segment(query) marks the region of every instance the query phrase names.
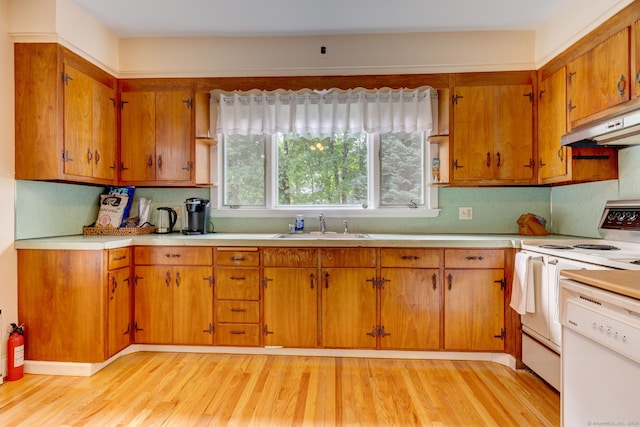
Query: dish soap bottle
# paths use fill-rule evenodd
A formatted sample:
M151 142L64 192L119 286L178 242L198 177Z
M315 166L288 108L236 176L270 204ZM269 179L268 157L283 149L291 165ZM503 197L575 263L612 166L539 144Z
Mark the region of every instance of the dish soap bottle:
M304 216L302 215L296 215L295 228L295 232L298 233L303 233L304 231Z

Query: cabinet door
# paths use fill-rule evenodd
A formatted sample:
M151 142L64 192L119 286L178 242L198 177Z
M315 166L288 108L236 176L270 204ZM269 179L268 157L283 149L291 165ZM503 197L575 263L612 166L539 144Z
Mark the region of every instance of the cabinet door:
M115 97L115 89L106 86L95 80L93 86L93 177L112 180L116 180L116 164L117 130Z
M322 296L322 343L324 347L355 348L376 348L376 334L372 333L377 324L376 311L376 291L374 284L376 277L376 270L372 268L327 268L322 270L321 276Z
M288 347L317 347L318 325L317 321L318 291L317 269L313 268L264 268L264 323L266 331L265 340L265 345L276 345Z
M160 181L191 181L192 164L191 147L191 107L192 103L190 91L173 91L171 92L156 92L156 116L155 121L156 143L156 179Z
M538 107L539 111L538 143L539 155L539 175L542 183L546 183L550 178L566 176L568 172L567 162L568 148L560 145L560 139L566 132L567 111L566 106L566 70L564 67L540 82L539 101Z
M173 291L173 344L208 345L213 343L212 333L213 315L213 292L212 271L211 267L174 267L172 271Z
M93 86L94 81L88 76L65 63L64 69L64 170L65 174L89 177L93 174Z
M383 335L381 339L381 348L388 349L439 349L440 333L440 298L441 284L438 278L439 270L435 269L416 269L382 268L381 273L384 284L381 290L381 325L387 335Z
M130 344L131 318L130 314L131 294L129 274L129 266L108 272L108 353L109 357L115 354Z
M569 118L571 122L575 121L626 101L630 99L629 64L629 29L626 28L570 63L567 67L568 78Z
M635 63L632 64L631 71L633 78L633 97L640 97L640 20L633 22L632 29L632 35L634 39L632 46L634 46L634 53Z
M531 85L503 85L494 87L495 110L493 118L494 140L492 164L494 168L494 177L504 181L526 181L533 182L535 166L535 162L533 158L533 104L534 97Z
M494 99L492 86L480 86L466 87L455 87L454 104L454 127L452 171L454 180L468 180L489 179L493 177L493 121Z
M444 341L446 350L504 351L504 340L502 336L504 325L504 292L502 288L504 269L470 270L458 270L450 269L445 271L444 314Z
M155 131L156 115L155 92L148 91L146 92L125 92L121 94L121 140L120 144L121 158L120 173L121 181L131 182L155 180Z
M135 343L172 343L173 322L172 317L173 312L172 305L172 267L136 266L135 277Z

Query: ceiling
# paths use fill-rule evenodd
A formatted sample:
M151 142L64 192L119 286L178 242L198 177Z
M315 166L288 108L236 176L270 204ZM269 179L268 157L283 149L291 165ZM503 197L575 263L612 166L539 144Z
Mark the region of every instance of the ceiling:
M510 30L534 30L556 11L566 0L336 0L94 0L72 0L119 37L145 37L218 36L229 37L331 35L421 32Z

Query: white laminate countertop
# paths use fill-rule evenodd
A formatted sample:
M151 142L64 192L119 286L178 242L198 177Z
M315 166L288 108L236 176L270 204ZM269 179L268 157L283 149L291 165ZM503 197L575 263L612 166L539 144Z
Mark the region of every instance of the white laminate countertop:
M278 238L279 233L214 233L202 235L185 235L178 233L170 234L151 234L135 236L91 236L77 235L17 240L14 245L16 249L101 250L132 246L249 246L292 247L440 247L463 248L467 247L490 248L520 248L521 241L532 237L508 234L418 234L414 235L394 234L369 234L370 239L340 239L339 234L326 238L311 234L303 238ZM544 236L535 239L558 239L560 236Z

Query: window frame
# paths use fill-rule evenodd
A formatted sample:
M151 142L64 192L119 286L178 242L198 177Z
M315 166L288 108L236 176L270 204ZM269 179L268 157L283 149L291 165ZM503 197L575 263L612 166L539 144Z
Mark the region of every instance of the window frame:
M440 212L438 201L438 186L432 184L430 178L431 174L428 166L437 155L437 145L429 143L429 135L423 135L424 151L424 174L425 178L424 195L424 204L415 207L403 206L380 206L380 133L367 134L369 146L368 155L368 176L370 184L368 190L368 201L371 206L366 207L344 206L281 206L277 204L278 191L277 186L277 157L278 153L277 140L277 135L267 135L265 139L265 206L236 206L224 205L224 152L225 142L224 135L219 135L220 154L214 166L217 170L218 181L221 186L212 186L211 191L212 208L211 217L256 218L260 217L269 218L282 218L300 214L311 217L324 213L325 217L380 218L424 218L437 217Z

